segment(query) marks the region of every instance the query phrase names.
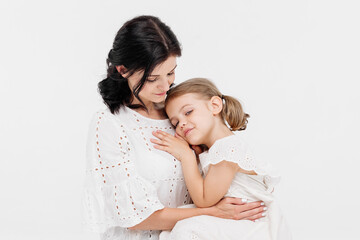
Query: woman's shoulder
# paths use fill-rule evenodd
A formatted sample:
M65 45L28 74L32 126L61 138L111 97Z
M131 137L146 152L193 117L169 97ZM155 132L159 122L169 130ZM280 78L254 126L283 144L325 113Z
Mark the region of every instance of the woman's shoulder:
M121 131L125 134L125 130L127 127L126 121L126 117L121 116L124 115L120 112L114 114L108 109L99 109L98 111L94 112L90 121L89 126L89 136L101 136L114 137L116 138Z
M122 106L116 113L112 113L109 109L101 109L94 113L92 119L92 125L99 125L114 126L123 128L128 129L137 129L150 128L164 130L173 128L169 120L170 119L153 119L146 117L142 115L136 111L128 107Z
M107 109L100 109L94 113L92 117L92 121L94 122L94 121L98 123L102 122L105 123L115 122L119 123L124 123L128 121L130 113L124 108L120 108L118 112L112 113L109 109L105 108Z

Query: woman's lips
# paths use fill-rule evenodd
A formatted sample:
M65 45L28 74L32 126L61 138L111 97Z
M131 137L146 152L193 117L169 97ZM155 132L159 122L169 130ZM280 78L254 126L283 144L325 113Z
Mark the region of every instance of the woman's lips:
M159 96L163 96L167 93L165 92L161 93L155 95Z

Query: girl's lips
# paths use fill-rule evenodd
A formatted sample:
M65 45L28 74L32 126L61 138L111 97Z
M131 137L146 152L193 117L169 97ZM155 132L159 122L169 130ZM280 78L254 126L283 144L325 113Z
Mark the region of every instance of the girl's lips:
M192 129L193 128L189 129L187 129L184 131L184 135L186 138L186 136Z
M166 94L166 92L165 92L158 94L155 95L162 96Z

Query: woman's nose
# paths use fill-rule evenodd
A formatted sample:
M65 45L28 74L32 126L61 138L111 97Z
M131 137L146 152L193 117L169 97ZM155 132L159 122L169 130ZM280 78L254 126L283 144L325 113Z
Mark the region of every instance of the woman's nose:
M167 79L163 79L165 80L162 80L160 85L159 88L163 91L168 91L171 83L169 83Z

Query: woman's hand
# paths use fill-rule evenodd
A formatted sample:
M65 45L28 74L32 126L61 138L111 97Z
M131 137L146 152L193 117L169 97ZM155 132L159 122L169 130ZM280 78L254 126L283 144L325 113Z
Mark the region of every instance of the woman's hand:
M214 208L215 212L214 216L222 218L238 220L250 220L254 221L263 217L267 214L264 211L267 209L264 204L264 203L259 201L255 202L248 203L244 202L241 198L235 198L227 197L218 202L215 206L211 207Z
M170 134L159 130L153 132L153 135L159 139L150 139L151 142L157 144L153 146L157 149L168 152L180 161L190 158L194 156L194 154L186 141L177 134L175 132L175 137Z

